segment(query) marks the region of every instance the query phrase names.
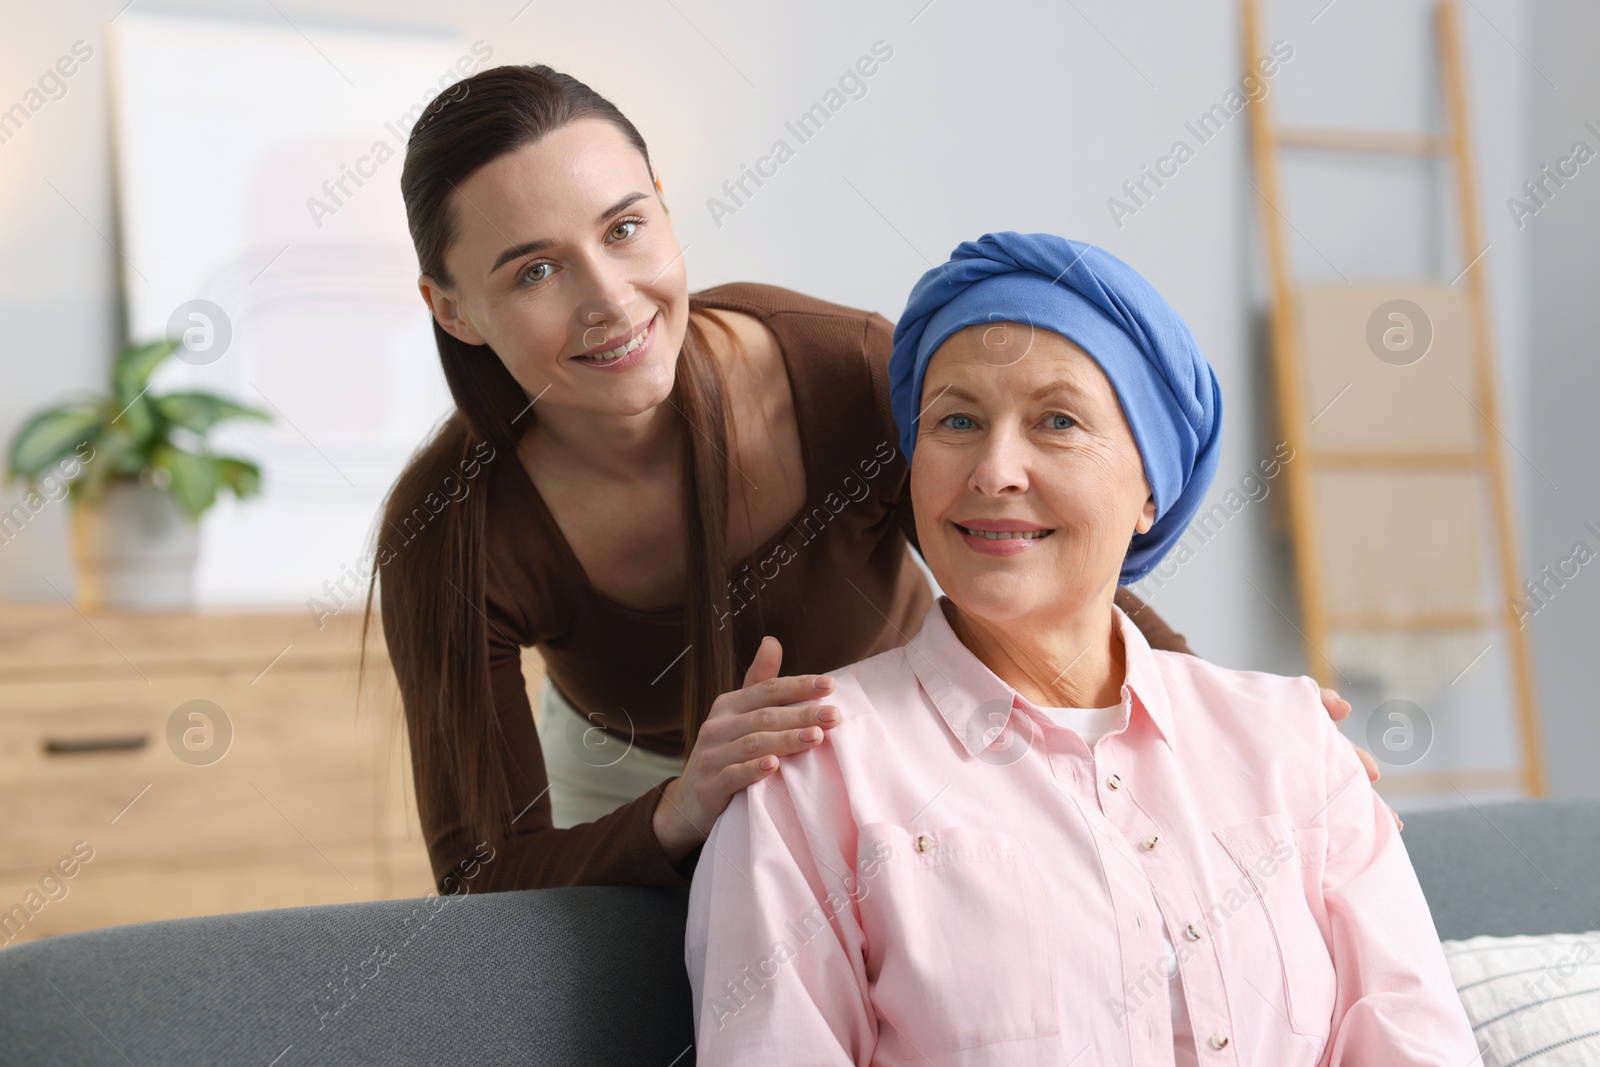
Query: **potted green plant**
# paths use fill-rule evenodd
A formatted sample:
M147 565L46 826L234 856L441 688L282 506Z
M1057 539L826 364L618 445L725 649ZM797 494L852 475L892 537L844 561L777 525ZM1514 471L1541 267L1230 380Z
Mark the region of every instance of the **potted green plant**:
M270 419L269 414L202 391L150 395L150 377L182 342L170 339L124 348L113 364L110 395L70 401L35 414L17 432L10 444L7 480L25 479L33 500L42 484L60 488L73 504L73 540L79 599L85 606L141 610L178 610L192 605L195 566L199 545L199 519L225 488L241 500L260 492L260 468L244 459L211 453L206 437L218 423L238 417Z

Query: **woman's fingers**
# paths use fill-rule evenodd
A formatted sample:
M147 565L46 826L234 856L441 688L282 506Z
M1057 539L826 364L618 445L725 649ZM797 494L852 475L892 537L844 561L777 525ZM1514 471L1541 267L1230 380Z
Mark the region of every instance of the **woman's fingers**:
M726 786L730 794L771 773L778 766L779 758L817 747L825 735L819 726L811 725L796 729L748 734L726 746L739 762L731 762L724 768L722 785Z
M809 705L800 707L769 707L742 714L730 714L708 722L706 728L717 727L715 735L703 733L697 768L691 773L707 791L705 805L716 817L733 794L777 767L776 761L762 767L763 762L818 747L825 737L825 729L841 721L839 709L826 705Z
M771 635L763 637L756 653L745 675L743 684L745 687L777 677L781 665L782 655L781 643Z
M814 724L791 729L747 733L709 750L699 770L698 807L705 812L708 824L720 815L733 795L776 770L780 757L817 747L825 736L821 727ZM791 712L816 710L808 709L767 709L772 711Z
M771 678L748 685L739 690L721 695L714 706L713 714L737 714L819 698L832 690L832 679L824 675L798 675Z
M726 716L719 722L718 739L723 743L747 743L746 739L750 737L812 727L830 728L840 721L839 708L821 703L797 706L772 706L762 707L743 713ZM753 753L739 758L755 758Z
M730 762L737 760L745 762L758 760L767 755L786 756L814 747L823 740L824 732L820 726L812 724L789 729L748 733L730 742L727 747L731 754Z
M1377 762L1369 752L1357 746L1353 746L1362 763L1371 782L1377 782L1380 776L1380 772Z
M729 797L741 790L770 775L776 770L779 760L774 756L768 755L757 759L727 766L719 777L719 787L727 792Z
M782 660L781 643L769 636L763 638L738 690L721 694L712 705L680 782L684 816L698 826L719 816L735 793L775 771L780 758L821 744L825 729L841 721L841 712L831 705L801 704L824 697L833 687L833 680L825 675L778 676Z
M1335 721L1341 721L1351 713L1351 704L1342 698L1335 690L1325 687L1321 687L1320 691L1322 702L1330 717ZM1374 781L1377 776L1373 775Z

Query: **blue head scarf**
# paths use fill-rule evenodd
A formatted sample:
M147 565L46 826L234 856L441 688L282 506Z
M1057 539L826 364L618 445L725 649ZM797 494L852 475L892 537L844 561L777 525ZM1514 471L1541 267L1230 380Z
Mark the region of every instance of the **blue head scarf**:
M907 463L913 458L925 374L933 352L955 332L971 324L1011 321L1051 330L1074 342L1096 361L1113 386L1140 453L1156 507L1153 528L1133 537L1118 580L1124 585L1138 580L1155 567L1188 525L1212 481L1218 461L1222 406L1218 381L1185 322L1140 274L1101 248L1054 235L1001 232L960 244L947 263L927 272L914 287L893 335L894 346L889 368L892 406Z

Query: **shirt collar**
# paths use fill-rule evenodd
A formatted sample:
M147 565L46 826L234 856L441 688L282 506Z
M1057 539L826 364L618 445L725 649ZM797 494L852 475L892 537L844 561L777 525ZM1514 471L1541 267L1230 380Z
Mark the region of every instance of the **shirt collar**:
M963 644L946 619L943 606L948 598L940 595L928 611L920 631L906 644L908 663L952 733L970 755L975 756L997 741L1018 701L1025 700ZM1169 749L1175 749L1170 701L1154 653L1141 632L1120 608L1113 605L1114 618L1125 647L1125 678L1122 690L1124 699L1131 697L1132 715L1143 711Z

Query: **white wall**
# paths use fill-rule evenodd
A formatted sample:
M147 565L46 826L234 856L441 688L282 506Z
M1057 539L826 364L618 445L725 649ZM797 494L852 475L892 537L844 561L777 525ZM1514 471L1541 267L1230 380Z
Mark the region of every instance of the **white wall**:
M1586 164L1540 208L1512 238L1529 249L1530 275L1527 453L1555 485L1529 478L1531 523L1527 556L1534 573L1574 556L1577 542L1600 552L1600 512L1600 446L1596 439L1596 411L1600 388L1600 159ZM1595 644L1600 632L1600 562L1576 566L1577 575L1564 586L1551 585L1547 602L1529 622L1536 653L1553 792L1600 797L1600 777L1593 772L1600 746L1600 665ZM1600 8L1593 4L1537 0L1533 5L1533 45L1528 54L1541 73L1531 79L1531 149L1516 180L1494 189L1491 210L1510 220L1507 198L1522 197L1521 182L1536 178L1543 164L1554 166L1580 140L1600 153L1600 125L1600 71L1593 52L1600 39Z
M118 256L110 242L116 239L112 207L110 137L103 22L115 8L86 5L81 12L6 1L7 32L0 35L0 109L10 109L80 39L94 54L64 81L65 94L48 101L0 145L0 338L0 440L7 442L31 411L70 392L103 390L110 354L121 340ZM41 511L20 534L0 547L0 596L45 598L72 591L73 580L67 552L67 506L60 502ZM0 507L9 508L22 497L20 487L0 488Z
M767 6L687 0L571 5L471 0L454 3L278 2L311 41L326 24L448 26L492 44L497 62L550 62L608 94L642 129L662 175L695 288L741 278L775 283L896 317L913 282L961 241L995 229L1050 230L1103 245L1144 272L1188 320L1224 383L1228 420L1216 493L1224 492L1273 450L1264 415L1265 356L1257 314L1267 292L1244 114L1237 116L1135 214L1114 222L1106 201L1187 133L1185 126L1239 83L1242 63L1234 2L986 3L918 0ZM5 329L0 435L9 435L27 411L69 389L97 387L120 332L103 50L104 25L123 0L65 8L8 2L0 107L80 38L97 54L0 152L0 316ZM1518 231L1499 203L1530 173L1530 137L1546 158L1574 123L1529 105L1543 84L1527 56L1585 71L1583 44L1558 29L1530 42L1530 0L1477 0L1463 9L1508 436L1521 451L1578 462L1585 405L1597 395L1594 376L1571 382L1529 358L1529 278L1543 239ZM1295 53L1270 84L1283 121L1403 129L1426 129L1441 112L1427 6L1422 0L1270 0L1266 40L1287 40ZM1427 186L1418 167L1364 164L1289 168L1286 212L1297 230L1296 267L1307 278L1439 275L1458 254L1421 206ZM1296 616L1284 545L1269 527L1277 496L1243 511L1152 599L1200 651L1225 664L1283 671L1303 670L1298 639L1277 610ZM56 507L0 550L0 596L49 597L71 588L64 507ZM880 39L894 54L813 140L800 146L784 125L820 99ZM1576 496L1543 502L1525 465L1512 470L1537 519L1530 560L1551 557L1580 517L1600 517ZM1548 665L1552 650L1577 647L1580 602L1592 624L1597 593L1538 620L1547 704L1571 700L1573 678ZM733 216L715 220L706 202L781 137L798 151ZM209 11L279 21L272 7L256 0L180 5L141 0L150 10ZM1595 225L1598 177L1588 174L1560 218ZM1552 245L1551 295L1585 246L1566 237ZM1550 26L1580 5L1540 0ZM1566 352L1581 342L1586 320L1562 328ZM1529 395L1566 398L1533 418Z

